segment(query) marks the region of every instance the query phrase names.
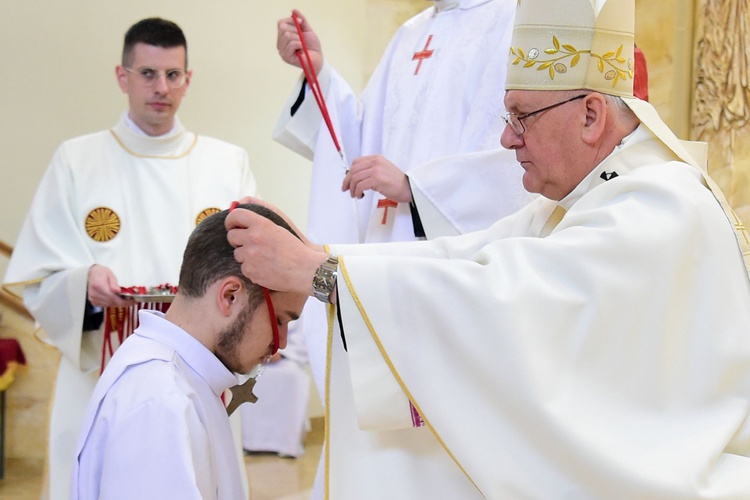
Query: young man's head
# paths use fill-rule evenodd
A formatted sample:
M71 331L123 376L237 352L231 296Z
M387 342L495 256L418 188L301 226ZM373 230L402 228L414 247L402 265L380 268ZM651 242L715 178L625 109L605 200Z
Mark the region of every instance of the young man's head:
M181 29L173 22L158 18L147 18L133 25L125 34L121 65L116 67L116 74L121 90L129 96L129 116L143 131L150 135L161 135L170 131L174 124L174 117L189 86L191 73L187 68L187 42Z
M189 238L184 254L179 281L179 291L166 317L205 344L232 372L246 373L273 351L273 331L271 321L275 321L279 329L279 345L283 348L286 344L288 323L300 316L307 295L271 291L270 296L276 318L271 318L262 289L243 276L240 265L234 258L234 248L228 243L224 223L229 210L225 210L207 218L198 225ZM283 219L269 209L259 205L244 204L239 206L260 214L282 227L293 232Z
M171 21L159 18L148 18L140 21L131 26L125 34L123 48L121 65L128 67L133 63L132 58L133 48L139 43L156 47L167 48L183 47L185 55L184 67L187 68L187 42L184 33L178 25Z

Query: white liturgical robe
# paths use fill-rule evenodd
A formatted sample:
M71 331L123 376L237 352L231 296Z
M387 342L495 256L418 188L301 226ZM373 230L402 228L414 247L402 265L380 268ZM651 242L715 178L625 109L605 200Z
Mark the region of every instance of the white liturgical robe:
M213 353L191 335L167 320L159 312L141 311L140 326L117 351L100 378L86 412L82 432L78 442L71 486L71 500L124 499L239 500L246 497L242 484L240 467L237 458L227 412L221 397L222 392L238 383L237 377L229 371Z
M16 244L4 281L6 285L24 284L24 302L49 339L62 353L55 390L50 425L50 492L52 500L66 498L75 445L86 406L99 374L102 351L102 330L82 332L89 267L96 263L111 268L121 286L155 286L166 283L177 284L182 255L188 238L198 221L216 211L227 208L232 201L257 191L246 151L234 145L188 132L178 122L171 133L156 137L140 134L128 128L124 115L113 129L68 140L58 148L38 188Z
M328 402L327 486L330 498L653 499L750 499L750 286L733 227L696 169L680 161L641 125L559 204L567 212L546 237L548 219L559 203L542 198L484 231L426 242L358 246L332 245L331 252L340 256L339 305L348 352L344 352L338 325L331 329ZM401 444L399 434L426 432L442 449L445 460L437 474L426 472L419 449ZM418 409L428 428L412 428L409 401ZM441 484L450 494L432 496Z

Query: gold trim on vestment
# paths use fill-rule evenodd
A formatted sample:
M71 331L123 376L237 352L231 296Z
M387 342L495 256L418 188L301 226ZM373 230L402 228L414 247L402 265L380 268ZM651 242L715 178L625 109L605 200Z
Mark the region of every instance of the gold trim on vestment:
M482 492L477 485L458 460L450 450L434 428L425 414L412 395L399 375L387 354L358 296L355 291L344 262L344 258L339 256L339 266L341 273L345 280L350 293L372 337L391 372L401 388L411 403L418 412L425 424L430 430L446 452L463 473L480 493Z
M34 330L33 335L34 339L43 344L46 348L55 350L60 352L60 350L52 341L48 336L41 326L40 326ZM40 335L43 330L44 332L44 336Z
M10 287L14 287L19 286L23 287L38 283L47 278L38 278L31 280L24 281L4 284L2 286L3 291L16 298L22 301L22 296L17 294L10 289Z
M541 238L545 238L551 234L551 233L563 218L566 212L566 210L561 205L556 205L542 229L540 235Z
M332 345L334 326L334 322L336 306L332 304L327 304L328 333L327 337L326 356L325 385L325 391L324 400L325 408L324 431L324 468L325 472L324 477L324 500L330 499L330 487L329 483L330 475L330 380Z
M169 160L180 159L185 157L190 154L196 145L198 140L198 134L195 134L193 141L186 151L178 155L167 156L151 155L146 155L137 153L126 146L112 128L109 131L115 139L120 146L128 153L133 156L140 158L155 159L164 159Z

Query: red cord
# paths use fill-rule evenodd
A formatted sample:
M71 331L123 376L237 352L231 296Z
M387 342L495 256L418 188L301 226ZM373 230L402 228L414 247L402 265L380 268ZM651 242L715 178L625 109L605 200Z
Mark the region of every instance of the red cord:
M303 71L320 110L335 146L340 155L343 157L342 149L339 143L329 115L325 101L311 59L306 43L304 39L300 22L296 14L293 11L292 15L302 46L302 50L297 50L296 54Z
M274 308L273 304L271 300L269 291L266 287L262 287L264 295L270 318L273 334L273 350L272 355L276 353L279 349L280 344L279 331Z
M269 313L273 336L273 350L272 355L278 351L280 346L280 335L274 308L273 304L271 300L269 291L266 287L262 287L267 308ZM229 212L232 212L240 203L234 200L230 205Z

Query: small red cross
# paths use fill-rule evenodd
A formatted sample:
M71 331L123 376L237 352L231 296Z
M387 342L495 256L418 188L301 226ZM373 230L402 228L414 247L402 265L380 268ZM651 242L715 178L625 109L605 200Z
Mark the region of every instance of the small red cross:
M381 222L382 225L385 225L387 223L388 209L391 208L395 208L398 206L398 202L385 198L378 200L377 208L384 208L384 213Z
M421 67L423 60L432 57L434 50L428 50L428 47L432 39L433 35L429 35L426 43L424 48L420 52L416 52L413 56L412 60L418 60L418 64L415 71L414 75L417 75Z

